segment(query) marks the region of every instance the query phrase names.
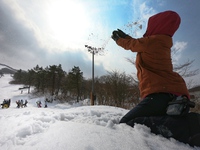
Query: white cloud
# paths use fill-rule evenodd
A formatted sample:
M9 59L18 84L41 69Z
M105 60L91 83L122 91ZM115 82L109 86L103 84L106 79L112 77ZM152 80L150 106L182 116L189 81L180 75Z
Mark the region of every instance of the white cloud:
M180 51L180 52L186 48L187 46L187 42L182 42L176 41L174 44L173 48L176 50Z
M3 2L7 5L14 15L19 24L27 28L32 32L40 47L45 49L49 51L61 51L76 50L84 47L84 39L88 30L91 28L90 23L91 22L88 15L82 2L78 0L74 1L70 1L60 0L59 2L51 0L47 1L42 1L39 3L31 2L27 3L23 1L16 1L11 3L10 1ZM26 5L31 5L31 7L26 8ZM40 15L35 15L34 11L35 12Z
M172 55L173 61L179 61L180 57L181 59L182 52L187 46L188 43L183 41L176 41L173 46L172 49Z
M128 24L128 26L132 26L130 27L133 28L130 33L135 32L134 33L133 35L129 34L132 36L134 36L136 38L142 37L145 32L146 32L147 24L149 17L155 14L157 12L152 8L154 7L149 7L147 3L143 0L133 0L132 3L132 9L133 15L132 13L133 19L131 20L135 23L137 22L137 24Z
M140 7L140 17L144 19L146 22L148 20L150 16L154 15L156 12L152 7L147 6L145 2L141 4Z

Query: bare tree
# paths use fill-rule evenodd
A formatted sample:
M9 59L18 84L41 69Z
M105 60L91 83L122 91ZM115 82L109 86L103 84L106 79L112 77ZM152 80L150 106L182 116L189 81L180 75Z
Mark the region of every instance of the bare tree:
M133 103L136 104L138 103L139 95L139 91L138 86L134 79L130 75L126 75L123 71L123 73L121 73L117 71L111 71L113 72L108 72L108 74L100 77L101 78L96 78L95 82L96 92L98 104L105 105L110 105L120 107L129 108L133 106Z
M196 75L199 74L199 69L191 70L193 62L195 61L193 60L187 60L185 63L181 64L174 64L174 68L173 68L175 72L179 73L182 77L191 77Z

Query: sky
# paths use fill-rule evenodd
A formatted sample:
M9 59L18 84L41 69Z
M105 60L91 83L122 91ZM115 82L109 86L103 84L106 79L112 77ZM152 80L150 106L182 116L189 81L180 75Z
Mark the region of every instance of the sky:
M27 94L27 90L22 93L17 89L23 85L12 85L8 83L13 79L10 75L6 75L0 78L0 86L1 90L0 99L0 103L2 103L4 99L11 99L11 106L7 109L0 109L0 126L1 124L0 133L1 133L0 140L0 149L5 150L73 150L151 150L200 150L200 147L191 147L187 144L182 143L172 138L168 139L165 138L160 135L156 135L151 133L150 129L143 125L136 124L133 128L124 124L118 124L120 119L128 110L116 107L106 106L88 106L87 99L78 103L71 105L64 103L60 104L55 102L49 103L47 108L44 108L44 97L37 97ZM16 105L15 101L20 99L29 101L26 108L16 108ZM36 104L37 100L42 102L42 108L37 108Z
M79 66L85 78L91 78L92 74L92 55L85 46L86 45L98 48L103 48L103 51L99 51L94 58L94 71L95 76L105 75L109 71L114 71L125 72L134 75L136 71L135 67L125 59L128 58L135 59L135 53L124 50L116 45L116 43L110 38L113 30L121 29L135 38L140 38L146 32L146 25L149 17L157 13L168 10L176 11L181 16L181 25L173 37L174 49L179 49L172 61L179 65L189 60L195 60L192 69L199 69L200 59L199 60L200 52L199 48L200 46L199 38L200 32L199 28L200 24L199 8L200 4L200 0L194 0L190 2L187 0L135 0L77 0L19 0L0 0L0 63L8 65L13 68L25 70L31 69L37 65L44 67L51 65L57 65L61 64L63 69L67 72L71 70L74 66ZM194 77L194 81L200 83L200 75Z

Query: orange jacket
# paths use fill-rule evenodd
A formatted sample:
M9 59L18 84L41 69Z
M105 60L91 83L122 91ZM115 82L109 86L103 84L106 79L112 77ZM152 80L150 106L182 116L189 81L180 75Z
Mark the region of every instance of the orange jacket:
M127 50L131 50L133 52L137 52L136 60L135 64L137 69L137 74L139 82L140 94L142 98L150 94L155 93L163 92L167 93L171 93L181 95L187 95L189 98L189 94L185 82L181 76L177 72L173 72L173 68L171 60L171 48L173 44L172 42L172 38L171 36L175 33L166 34L161 32L162 30L157 33L156 34L156 30L152 31L148 31L149 27L148 27L146 32L143 38L135 39L129 36L125 38L120 38L117 40L117 44ZM155 22L154 19L152 23L150 17L148 24L148 26ZM172 25L170 26L165 26L171 31L173 27ZM174 32L178 29L177 24L175 30L174 28ZM172 13L169 10L168 13ZM174 17L170 16L171 19ZM167 31L165 27L165 32ZM159 34L159 32L162 33L163 34ZM153 16L154 18L159 19ZM150 34L153 33L153 35Z

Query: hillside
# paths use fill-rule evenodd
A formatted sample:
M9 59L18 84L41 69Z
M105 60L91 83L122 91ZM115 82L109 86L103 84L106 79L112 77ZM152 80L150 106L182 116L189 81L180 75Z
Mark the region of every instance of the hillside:
M17 70L5 64L0 63L0 74L14 74Z

